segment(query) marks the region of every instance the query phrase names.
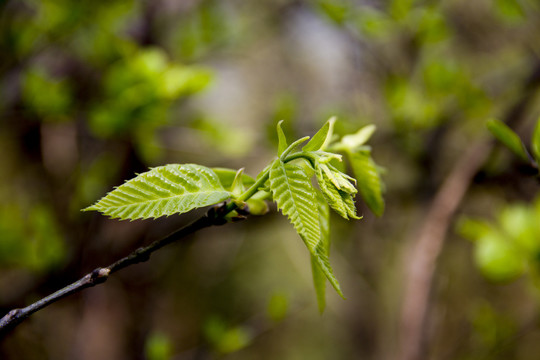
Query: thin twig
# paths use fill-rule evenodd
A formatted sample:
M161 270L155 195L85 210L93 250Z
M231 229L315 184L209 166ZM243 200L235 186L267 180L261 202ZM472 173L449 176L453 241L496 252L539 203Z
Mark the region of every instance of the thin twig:
M128 266L142 262L147 261L152 253L167 245L182 239L195 232L204 228L216 225L221 225L226 223L225 215L234 210L234 206L225 204L221 206L213 207L203 216L166 237L155 241L148 246L139 248L123 258L106 267L100 267L87 274L77 281L34 303L26 307L9 311L4 317L0 319L0 338L4 336L10 331L24 320L34 313L54 303L63 298L81 291L87 288L103 283L108 279L109 275L118 271Z

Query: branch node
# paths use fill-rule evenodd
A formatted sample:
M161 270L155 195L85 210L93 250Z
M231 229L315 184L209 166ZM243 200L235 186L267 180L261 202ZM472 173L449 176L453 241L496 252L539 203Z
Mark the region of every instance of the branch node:
M103 282L107 280L108 276L109 276L110 270L109 268L95 268L89 275L89 283L94 284L98 284Z

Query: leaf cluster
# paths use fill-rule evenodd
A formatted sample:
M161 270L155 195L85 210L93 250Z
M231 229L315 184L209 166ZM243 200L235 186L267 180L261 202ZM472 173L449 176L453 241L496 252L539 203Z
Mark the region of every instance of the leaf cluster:
M110 217L124 220L146 219L185 213L194 209L229 201L222 220L234 221L248 214L263 215L269 210L265 200L273 200L283 215L287 216L306 246L311 256L314 283L321 312L325 305L325 282L329 281L338 294L344 295L329 263L330 235L330 208L345 219L360 219L356 212L354 197L359 191L370 209L377 215L381 215L384 209L380 172L370 155L370 148L364 145L376 128L372 125L364 127L354 134L345 136L340 141L335 141L333 130L335 118L331 118L312 138L305 137L288 144L279 122L277 126L278 144L278 155L255 179L243 173L243 169L210 168L194 164L172 164L153 168L120 185L96 203L84 210L97 210ZM343 154L349 159L355 178L351 177L332 164L342 160ZM313 176L316 180L317 186L312 183Z
M461 235L473 241L475 246L475 262L485 276L494 281L511 281L524 274L528 273L536 283L540 286L540 264L538 256L540 252L540 229L537 224L540 216L540 198L537 198L534 204L530 205L517 204L505 206L499 212L494 222L481 219L463 218L458 225L458 229Z

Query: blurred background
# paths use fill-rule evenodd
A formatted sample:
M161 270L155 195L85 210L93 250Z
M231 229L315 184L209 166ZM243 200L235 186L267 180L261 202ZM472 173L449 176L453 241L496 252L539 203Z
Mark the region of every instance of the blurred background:
M337 116L336 132L343 135L371 123L378 127L370 143L375 161L384 168L386 212L378 219L358 200L362 220L348 222L333 216L331 261L347 299L343 300L328 287L328 309L320 316L312 284L308 252L288 221L277 212L194 234L189 244L176 244L155 253L149 261L121 271L104 284L65 299L31 316L0 343L0 359L388 359L401 358L406 267L416 261L411 250L436 192L469 147L486 141L491 147L457 210L437 261L427 309L421 359L537 359L540 352L540 201L534 201L539 187L529 169L505 149L491 144L484 122L492 116L508 122L527 143L540 111L540 4L534 0L356 0L230 0L109 0L0 0L0 314L28 304L72 282L98 266L104 266L199 216L200 212L156 220L124 222L81 211L116 186L151 167L175 162L239 168L254 176L276 155L275 123L283 118L289 140L314 133L332 114Z

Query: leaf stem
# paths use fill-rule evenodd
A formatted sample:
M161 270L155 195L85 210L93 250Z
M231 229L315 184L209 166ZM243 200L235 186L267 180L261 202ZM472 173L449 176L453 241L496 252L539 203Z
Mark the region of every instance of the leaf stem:
M305 137L301 138L292 143L289 147L286 148L280 156L281 161L282 160L285 159L294 148L300 144L310 139L309 135Z
M267 167L259 176L256 182L236 199L238 201L242 202L246 201L258 192L260 187L264 186L264 184L269 178L270 171L270 167ZM231 204L233 203L232 201Z

